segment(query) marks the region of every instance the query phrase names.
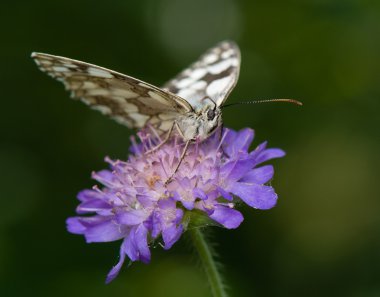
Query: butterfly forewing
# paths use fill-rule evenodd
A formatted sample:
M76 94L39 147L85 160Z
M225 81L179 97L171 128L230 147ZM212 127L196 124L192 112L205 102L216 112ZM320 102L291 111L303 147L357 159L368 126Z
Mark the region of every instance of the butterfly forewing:
M201 109L204 102L203 98L211 98L218 106L222 105L236 84L238 79L240 67L240 52L238 47L234 42L228 41L220 42L216 47L210 49L204 54L193 64L164 85L165 89L187 100L193 107L196 111Z
M94 109L98 110L130 128L141 128L147 125L148 123L154 126L163 133L170 129L175 119L181 114L185 114L193 109L187 101L172 93L126 75L101 67L72 59L40 53L33 53L32 55L40 69L59 81L63 82L67 90L71 91L72 97L79 99Z

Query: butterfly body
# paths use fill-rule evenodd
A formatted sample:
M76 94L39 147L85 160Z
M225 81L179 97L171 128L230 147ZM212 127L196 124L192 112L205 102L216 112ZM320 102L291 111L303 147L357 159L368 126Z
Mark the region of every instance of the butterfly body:
M198 140L202 141L208 137L222 124L221 111L219 107L206 106L205 108L198 113L192 112L184 116L180 116L176 121L175 124L179 133L185 141L192 140Z
M210 136L222 122L221 113L221 107L238 80L240 64L240 51L234 42L224 41L209 50L194 63L160 88L121 73L95 65L63 57L40 53L33 53L32 56L40 69L44 72L63 83L74 99L79 99L84 103L130 128L140 129L147 126L153 126L159 135L168 135L174 131L181 135L185 141L196 140L203 140Z

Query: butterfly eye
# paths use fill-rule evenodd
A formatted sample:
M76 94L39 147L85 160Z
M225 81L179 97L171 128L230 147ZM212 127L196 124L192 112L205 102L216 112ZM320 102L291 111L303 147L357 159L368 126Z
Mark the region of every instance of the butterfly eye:
M215 114L214 110L210 109L207 111L207 116L208 120L213 120L215 116Z

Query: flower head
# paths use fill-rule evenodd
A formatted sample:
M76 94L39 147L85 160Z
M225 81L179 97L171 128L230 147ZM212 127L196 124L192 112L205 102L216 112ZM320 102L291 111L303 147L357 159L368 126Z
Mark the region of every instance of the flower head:
M149 262L151 257L149 245L154 240L162 238L164 248L169 249L180 237L189 223L185 218L187 214L196 212L229 229L237 228L243 220L243 215L234 207L239 200L254 208L261 209L269 209L276 204L277 196L272 187L265 185L273 176L274 171L272 165L259 165L267 160L284 156L284 152L279 149L266 149L266 143L260 144L256 149L250 152L248 150L254 136L253 129L244 129L237 132L230 129L224 129L223 137L215 133L205 141L191 144L178 170L170 182L166 183L180 160L184 147L183 141L179 137L174 137L158 149L150 153L145 153L161 141L156 137L152 137L146 130L139 133L141 143L137 144L132 138L133 143L128 161L106 159L112 169L93 173L92 177L104 186L101 189L96 186L90 190L84 190L77 195L81 203L77 208L78 216L67 219L68 231L77 234L83 234L87 242L105 242L123 239L120 250L120 259L107 276L107 283L116 277L126 257L133 261Z

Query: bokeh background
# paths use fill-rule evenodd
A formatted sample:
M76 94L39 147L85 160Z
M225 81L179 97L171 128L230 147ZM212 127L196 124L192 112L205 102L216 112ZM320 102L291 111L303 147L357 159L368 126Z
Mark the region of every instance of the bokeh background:
M0 13L1 46L0 81L1 85L0 190L1 207L0 224L0 296L136 296L175 297L210 296L204 275L197 265L186 240L182 240L169 251L155 248L151 265L137 264L123 271L113 283L104 286L105 275L117 260L119 243L86 245L83 238L66 232L65 219L75 213L77 191L95 184L90 178L91 171L105 168L104 157L127 158L130 131L68 97L62 86L37 70L29 55L33 51L47 52L87 61L131 75L159 86L193 61L208 48L225 39L234 39L242 49L242 64L239 82L228 102L281 97L303 100L304 107L276 103L230 108L224 112L225 125L237 129L249 126L256 130L256 144L267 139L271 147L280 147L287 151L286 158L275 161L275 178L272 182L280 197L277 207L267 212L243 208L245 220L239 229L231 231L214 228L213 234L231 296L327 296L380 296L380 198L379 194L380 62L380 2L367 0L312 0L308 1L258 0L249 1L217 0L171 0L47 1L25 1L2 2Z

